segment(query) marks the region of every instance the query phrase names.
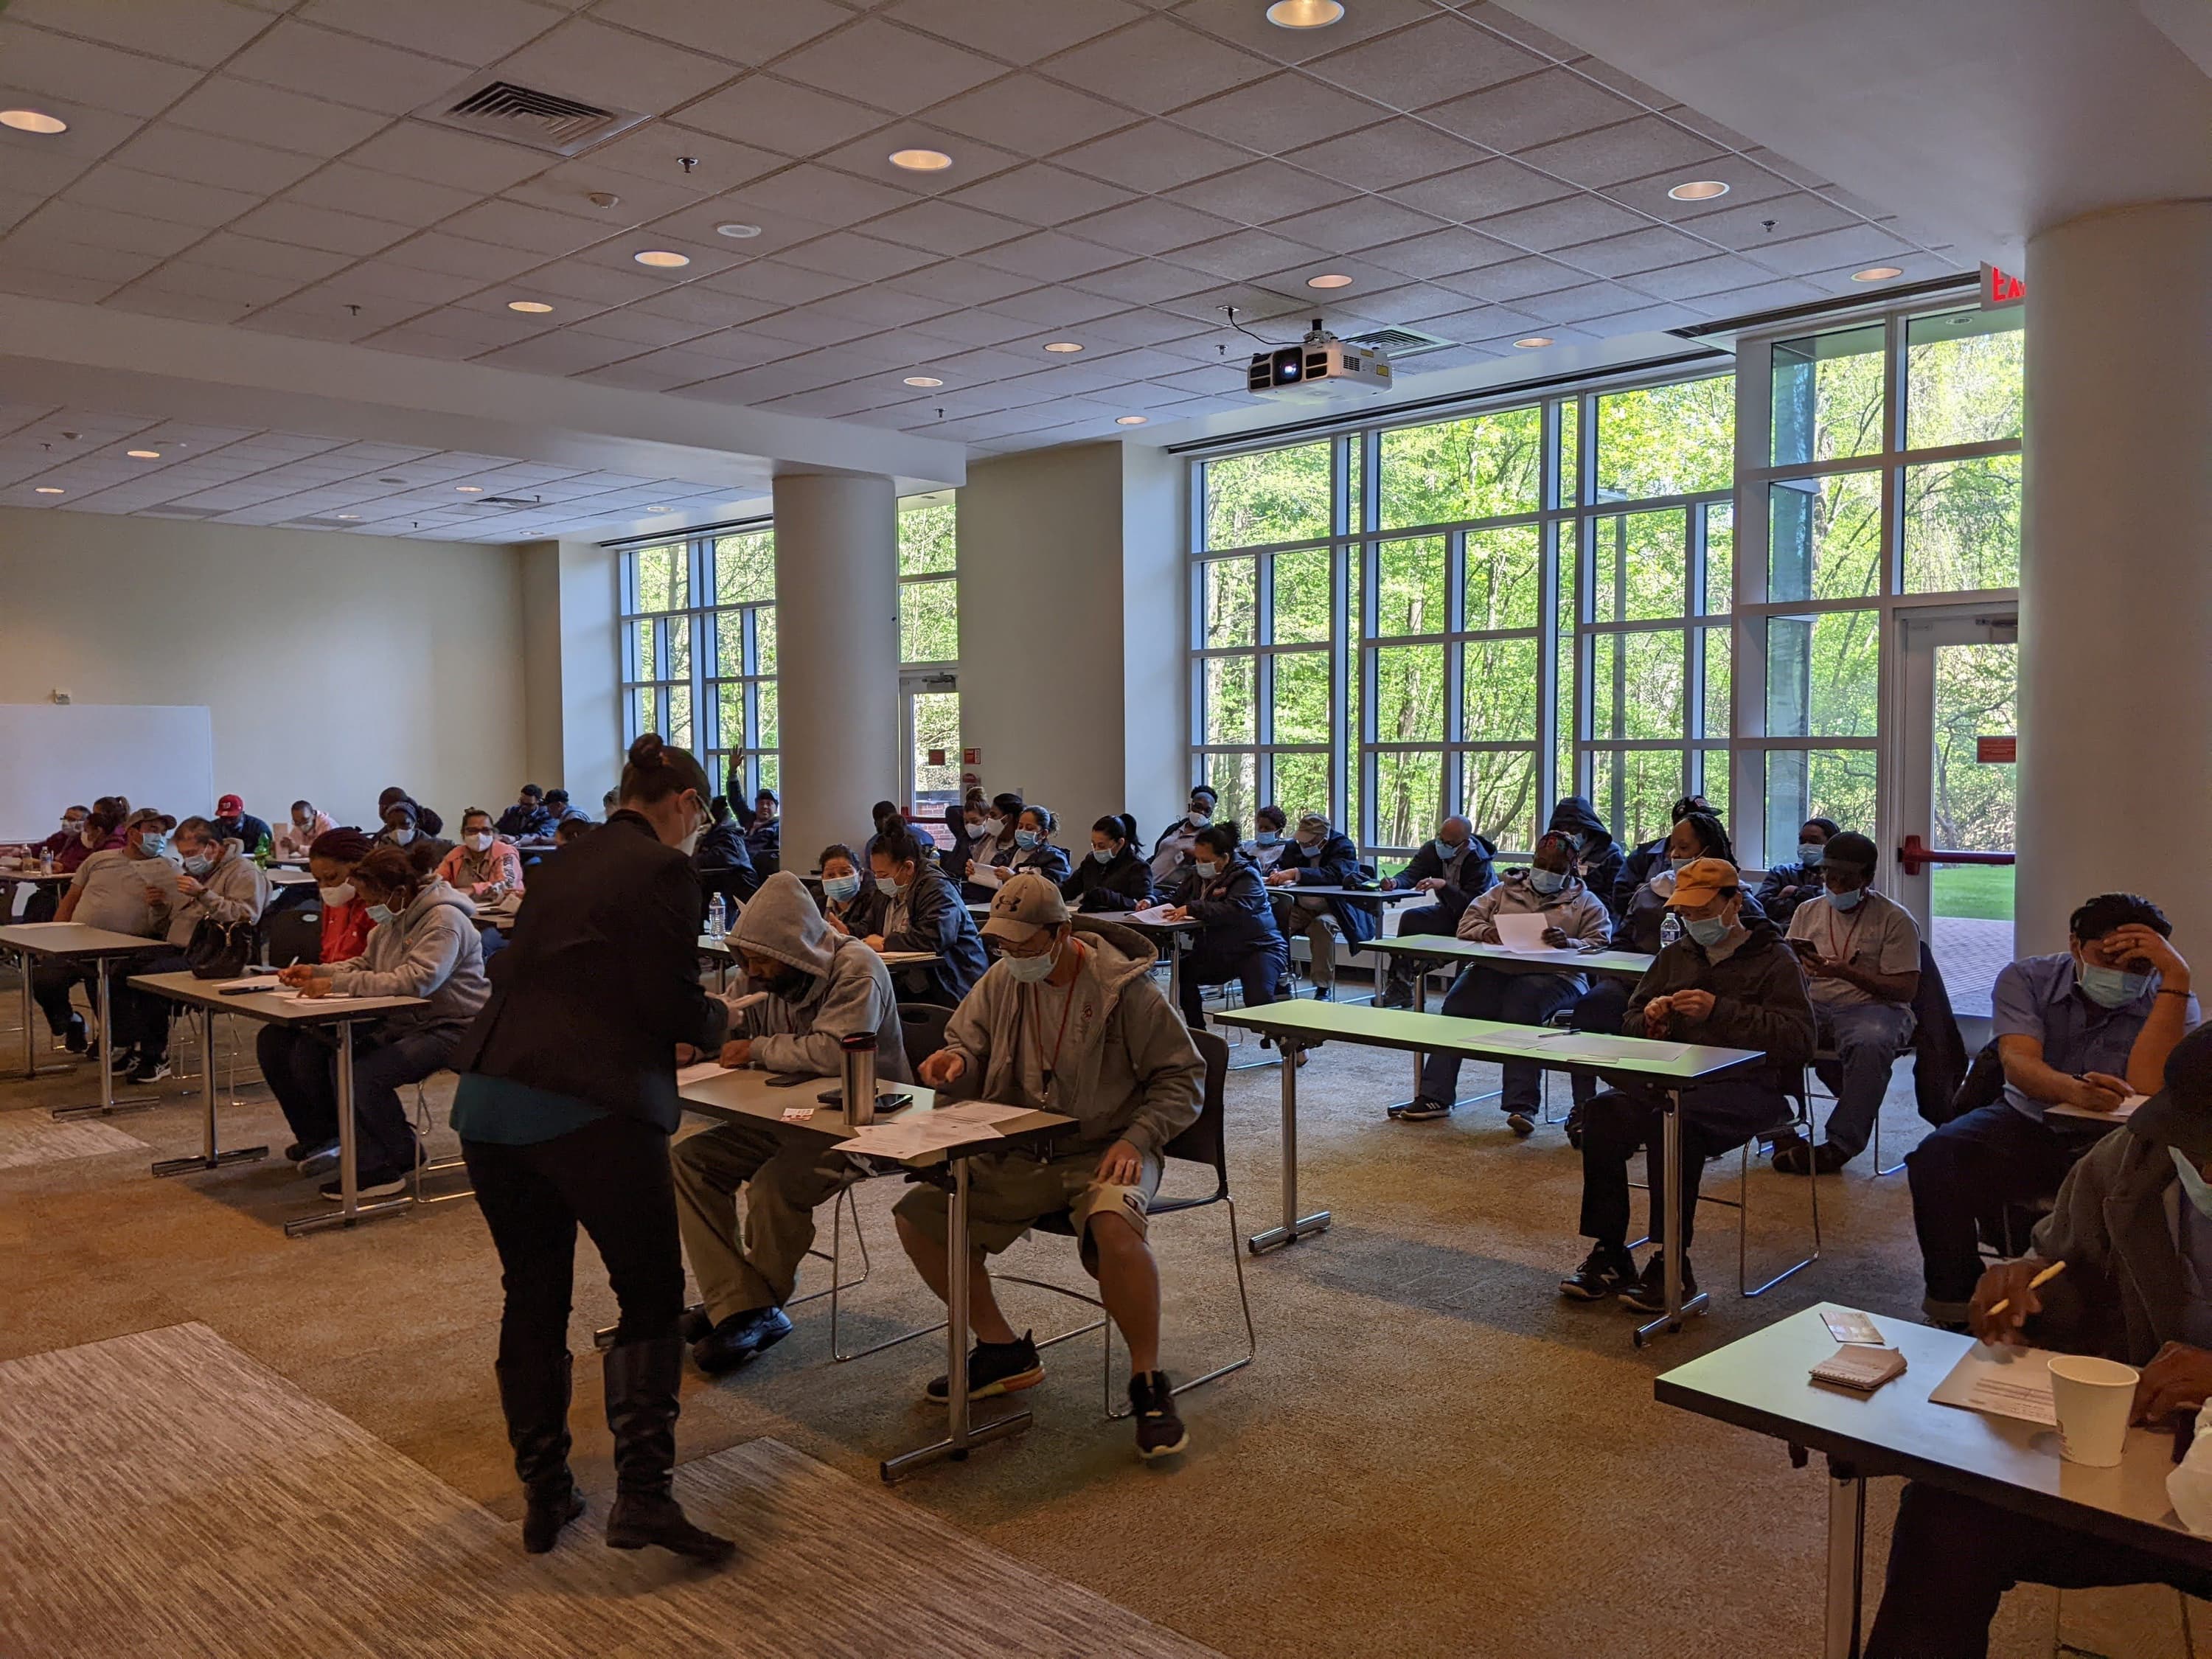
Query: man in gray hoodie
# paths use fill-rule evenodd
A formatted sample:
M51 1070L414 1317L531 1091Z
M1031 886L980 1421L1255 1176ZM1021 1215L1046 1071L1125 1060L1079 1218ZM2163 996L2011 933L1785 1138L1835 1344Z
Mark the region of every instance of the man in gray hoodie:
M783 1307L815 1237L814 1212L867 1172L865 1164L844 1154L752 1124L726 1123L678 1142L672 1157L684 1245L704 1297L706 1328L694 1328L693 1357L702 1370L718 1375L746 1364L793 1330ZM733 999L723 1066L830 1078L839 1074L843 1039L865 1032L876 1035L878 1079L911 1081L893 981L881 957L865 943L832 930L797 875L783 871L769 877L742 909L729 939L746 969L747 994ZM749 1190L744 1235L738 1233L737 1193Z
M1146 1240L1148 1209L1161 1180L1164 1147L1198 1118L1206 1070L1187 1028L1151 976L1156 952L1139 933L1093 915L1072 916L1056 885L1030 872L1011 878L996 894L982 933L1000 942L1001 954L952 1015L944 1048L922 1064L922 1081L934 1088L1064 1115L1076 1121L1066 1136L1042 1152L1019 1151L970 1161L969 1217L975 1253L965 1265L975 1345L968 1368L971 1399L1033 1387L1043 1376L1032 1336L1014 1333L994 1297L985 1256L1010 1248L1041 1218L1066 1212L1079 1237L1081 1258L1132 1352L1130 1392L1139 1454L1148 1459L1179 1452L1188 1443L1166 1374L1158 1369L1159 1291L1157 1267ZM924 1279L942 1299L949 1285L945 1190L921 1185L903 1197L895 1209L902 1242ZM949 1383L941 1376L927 1386L930 1399L943 1401Z

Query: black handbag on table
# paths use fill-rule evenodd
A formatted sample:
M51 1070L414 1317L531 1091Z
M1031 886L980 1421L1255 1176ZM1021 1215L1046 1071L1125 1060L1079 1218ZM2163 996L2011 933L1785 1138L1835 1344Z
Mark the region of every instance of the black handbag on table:
M252 959L255 938L255 924L244 921L231 922L204 920L197 924L185 950L186 964L196 979L222 980L240 977Z

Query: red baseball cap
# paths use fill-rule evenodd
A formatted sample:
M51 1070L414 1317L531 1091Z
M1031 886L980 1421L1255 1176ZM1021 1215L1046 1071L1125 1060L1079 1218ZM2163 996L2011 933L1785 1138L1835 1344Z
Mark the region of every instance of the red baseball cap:
M216 812L218 817L229 817L243 815L243 802L240 797L234 793L222 796L217 804Z

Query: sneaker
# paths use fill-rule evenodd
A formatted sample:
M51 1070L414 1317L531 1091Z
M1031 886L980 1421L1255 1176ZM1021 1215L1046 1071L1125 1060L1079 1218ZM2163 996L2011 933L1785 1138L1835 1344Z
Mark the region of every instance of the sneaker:
M1646 1262L1637 1284L1621 1293L1620 1300L1631 1311L1651 1316L1667 1312L1663 1251L1655 1251ZM1686 1256L1681 1267L1681 1297L1686 1303L1698 1293L1692 1265Z
M972 1401L1003 1395L1036 1386L1045 1375L1031 1333L1026 1333L1012 1343L999 1344L978 1340L970 1350L968 1369L969 1398ZM949 1398L949 1378L940 1375L926 1385L926 1398L940 1405Z
M412 1178L412 1172L403 1169L361 1170L357 1175L357 1196L363 1200L385 1198L398 1195L406 1190ZM333 1202L343 1202L342 1180L334 1179L320 1186L319 1191L323 1197Z
M338 1142L333 1141L319 1146L304 1150L297 1161L300 1173L304 1178L314 1179L335 1173L339 1165L340 1152Z
M1411 989L1404 985L1392 984L1386 987L1375 999L1375 1006L1394 1009L1410 1009L1413 1004Z
M1170 1381L1165 1372L1157 1371L1131 1376L1127 1389L1136 1425L1136 1443L1139 1457L1148 1461L1182 1452L1188 1444L1188 1434L1176 1411Z
M127 1046L112 1051L103 1057L110 1074L119 1078L125 1077L139 1064L136 1048ZM98 1062L103 1059L97 1043L89 1046L88 1058Z
M1333 986L1316 985L1313 989L1312 1000L1326 1002L1333 1000Z
M1569 1299L1594 1302L1616 1296L1636 1286L1638 1276L1632 1256L1624 1247L1595 1246L1575 1273L1559 1281L1559 1293Z
M1449 1117L1451 1110L1451 1105L1424 1096L1419 1096L1395 1111L1395 1115L1400 1121L1424 1121Z
M171 1074L171 1066L165 1054L143 1055L128 1074L128 1080L131 1085L144 1085L168 1078Z
M708 1335L693 1345L692 1356L700 1370L709 1375L720 1375L740 1368L792 1333L793 1322L780 1307L772 1306L739 1312L714 1327Z
M88 1051L88 1043L87 1025L82 1015L72 1013L67 1026L60 1036L61 1043L67 1052L82 1054Z
M1526 1139L1533 1133L1536 1126L1534 1118L1526 1111L1509 1110L1507 1114L1507 1124L1516 1137Z

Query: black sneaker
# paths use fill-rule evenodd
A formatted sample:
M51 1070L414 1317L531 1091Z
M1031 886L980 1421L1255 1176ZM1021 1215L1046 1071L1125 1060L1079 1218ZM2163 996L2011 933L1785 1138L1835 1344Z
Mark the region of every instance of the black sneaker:
M969 1352L968 1368L969 1397L971 1401L1031 1388L1041 1382L1045 1373L1030 1332L1013 1342L1002 1344L977 1341ZM949 1382L946 1376L939 1376L926 1385L926 1398L940 1405L949 1398Z
M1638 1277L1632 1256L1625 1248L1600 1245L1594 1248L1574 1273L1559 1282L1559 1294L1568 1298L1592 1303L1616 1296L1636 1286Z
M1663 1251L1655 1251L1646 1262L1636 1285L1621 1291L1620 1301L1632 1312L1648 1315L1664 1314L1667 1310ZM1691 1261L1685 1256L1681 1265L1680 1293L1685 1304L1698 1293Z
M126 1046L115 1049L105 1055L104 1062L112 1076L125 1078L138 1065L138 1057L135 1048ZM88 1058L96 1062L104 1060L99 1044L93 1043L88 1048Z
M1127 1388L1136 1425L1136 1444L1140 1457L1148 1461L1180 1453L1188 1445L1188 1434L1176 1409L1171 1383L1166 1373L1158 1370L1132 1376Z
M1400 985L1393 984L1385 988L1375 999L1375 1006L1391 1009L1410 1009L1413 1004L1411 988Z
M720 1375L740 1368L792 1333L793 1323L780 1307L770 1306L744 1311L721 1322L692 1347L692 1356L699 1369L708 1375Z
M1312 1000L1326 1002L1333 1000L1333 987L1316 985L1312 995Z
M87 1024L82 1016L73 1012L64 1030L59 1036L64 1047L70 1053L81 1054L87 1053L88 1043Z
M1451 1110L1451 1105L1421 1095L1398 1109L1393 1114L1400 1121L1425 1121L1449 1117Z
M303 1178L314 1179L332 1174L338 1169L341 1151L337 1142L332 1141L316 1147L303 1149L297 1161L300 1173Z
M1523 1111L1508 1110L1506 1121L1516 1137L1526 1138L1533 1134L1536 1126L1534 1117Z
M702 1340L713 1330L714 1323L703 1304L686 1308L679 1321L678 1334L685 1343L693 1344Z
M142 1055L128 1074L128 1081L133 1085L144 1085L168 1078L171 1074L171 1067L166 1054Z
M361 1200L379 1199L398 1195L406 1190L412 1178L412 1172L404 1169L364 1170L357 1172L356 1194ZM318 1190L324 1198L334 1202L343 1202L342 1179L334 1179L321 1185Z

